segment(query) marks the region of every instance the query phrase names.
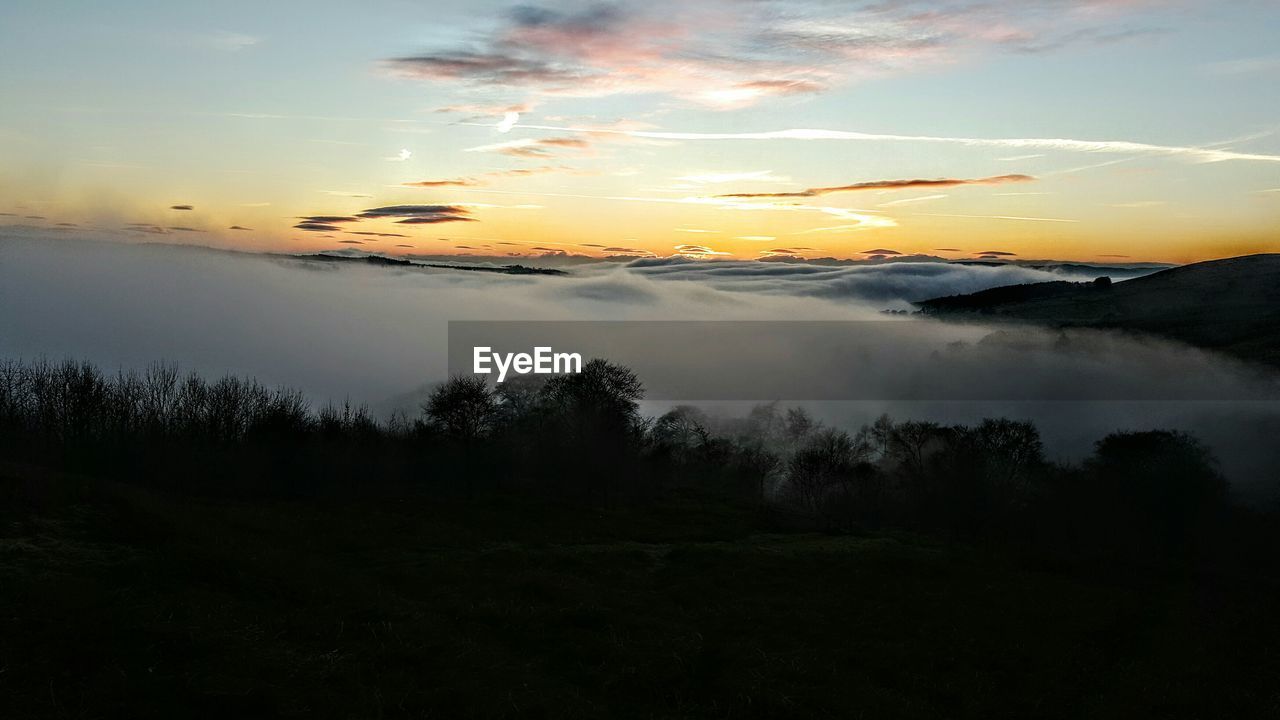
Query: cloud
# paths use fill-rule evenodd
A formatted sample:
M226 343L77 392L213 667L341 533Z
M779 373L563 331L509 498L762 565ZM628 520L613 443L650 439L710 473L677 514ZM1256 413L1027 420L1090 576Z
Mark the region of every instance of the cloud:
M459 221L464 222L474 222L475 218L451 216L414 216L397 221L397 224L406 224L410 225L421 224L434 224Z
M533 103L525 102L524 103L502 104L458 104L441 107L434 111L438 113L465 113L476 116L496 116L505 117L507 113L514 113L519 114L529 112L534 108Z
M510 131L520 119L520 113L515 111L506 111L501 119L495 126L498 132L504 134Z
M373 219L388 218L404 218L396 221L401 224L433 224L451 222L471 222L476 220L469 216L469 210L459 205L397 205L368 209L358 214L359 218Z
M798 248L777 248L773 249L760 251L757 258L763 261L775 261L782 260L799 262L803 262L805 259Z
M880 207L893 207L921 203L945 198L950 196L943 194L928 195L911 198L905 198L877 204Z
M477 179L464 177L450 179L427 181L406 182L402 185L409 187L469 187L481 184Z
M238 225L233 225L228 228L229 230L240 231L250 231L253 229L251 228Z
M853 131L795 128L782 130L728 133L617 129L609 130L543 125L523 125L524 128L563 132L613 133L643 139L686 141L737 141L770 140L883 142L908 142L934 144L949 144L973 147L1040 149L1088 153L1175 157L1200 162L1247 161L1280 162L1280 155L1238 152L1206 146L1172 146L1129 141L1103 141L1060 138L979 138L868 133Z
M648 250L619 246L604 247L601 251L607 254L614 255L640 256L645 257L656 256L653 252Z
M528 158L544 158L553 155L555 149L563 149L584 150L590 148L590 142L584 138L568 136L568 137L534 138L524 138L508 141L483 145L464 149L465 152L489 152L502 154L513 157Z
M1013 252L1003 251L984 251L975 254L984 256L1005 257L1010 257L1015 256L1018 254Z
M186 204L181 204L179 205L171 205L169 209L174 210L185 211L189 211L194 209L192 205Z
M296 229L313 232L335 232L340 231L344 229L336 225L318 222L302 222L292 226Z
M704 245L684 244L674 246L676 254L683 257L700 259L707 258L712 258L722 256L728 256L731 254L726 252L716 251Z
M883 255L887 256L892 255L902 255L902 253L898 251L890 249L873 249L871 250L863 251L859 254L868 255Z
M833 193L872 190L893 190L923 188L950 187L964 185L995 185L1009 183L1035 181L1033 177L1020 174L1004 175L974 179L942 178L934 179L886 180L863 182L839 186L810 188L802 191L771 193L735 193L716 196L728 198L789 198L812 197Z
M125 227L126 230L132 232L142 232L154 234L169 234L169 231L165 228L148 223L128 223Z
M644 3L582 2L568 8L527 5L513 7L466 43L439 47L385 61L386 68L397 74L433 82L449 82L479 90L516 90L535 96L596 97L643 94L672 96L710 108L727 110L744 107L765 99L812 94L863 79L951 63L980 51L1042 52L1070 45L1119 41L1149 31L1145 28L1123 24L1127 3L1099 7L1095 0L1041 0L1029 2L969 2L938 5L899 1L859 4L807 0L739 2L734 0L708 0L696 3L656 0Z
M357 222L359 218L352 216L318 215L306 216L297 218L307 222L324 223L334 223Z
M241 33L221 31L205 36L204 42L208 47L229 52L236 52L260 44L264 38Z

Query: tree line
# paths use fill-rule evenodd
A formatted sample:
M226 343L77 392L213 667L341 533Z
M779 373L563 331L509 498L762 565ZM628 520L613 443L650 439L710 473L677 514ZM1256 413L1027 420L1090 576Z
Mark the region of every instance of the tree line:
M1187 434L1169 430L1115 433L1097 441L1093 455L1075 465L1046 460L1038 430L1029 422L991 418L970 426L882 418L853 432L822 425L801 408L761 403L742 418L715 418L689 405L649 418L639 411L644 386L631 370L598 358L584 364L581 373L541 379L522 378L493 387L476 377L454 377L432 390L416 416L379 421L364 407L325 405L315 410L300 392L230 376L212 381L167 364L109 374L84 361L0 361L0 457L186 492L243 496L377 493L392 488L449 497L515 493L574 503L642 503L676 491L756 506L779 524L829 531L906 530L968 541L1034 545L1065 555L1107 555L1140 558L1186 556L1213 538L1227 514L1227 486L1209 449Z

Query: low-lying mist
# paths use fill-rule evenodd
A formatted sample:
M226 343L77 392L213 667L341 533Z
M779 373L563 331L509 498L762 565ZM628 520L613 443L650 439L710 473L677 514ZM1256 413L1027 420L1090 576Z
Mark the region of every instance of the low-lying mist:
M875 320L916 300L1022 282L1089 279L1028 268L916 263L829 267L789 264L671 261L576 266L565 276L516 275L339 264L184 247L75 240L57 234L8 230L0 236L0 356L91 360L107 370L142 367L161 359L210 376L232 373L301 389L313 401L368 403L379 414L415 406L426 388L446 377L448 320ZM1280 428L1280 403L1238 399L1275 397L1273 381L1232 360L1171 344L1107 334L1087 347L1092 382L1127 389L1125 401L1070 401L1048 393L1038 402L884 400L808 403L812 411L831 425L857 426L886 411L897 418L967 423L990 415L1032 420L1041 428L1049 455L1067 459L1084 455L1092 441L1116 429L1178 428L1197 434L1219 454L1224 472L1242 494L1271 495L1280 453L1271 440ZM1025 384L1068 385L1063 369L1080 364L1058 342L1033 342L1016 353L975 355L975 351L1009 336L1009 331L910 319L914 339L912 352L884 348L856 357L822 357L821 346L785 354L778 373L816 373L835 387L853 377L926 377L937 386L1016 378ZM1178 386L1198 388L1204 401L1136 400ZM740 347L725 346L704 365L731 368L743 353ZM939 360L968 349L968 372L939 372ZM709 403L718 412L743 412L749 403ZM655 358L678 354L680 348L652 348ZM1016 337L1040 338L1044 331L1015 331ZM653 401L645 407L656 412L673 403ZM920 344L936 346L936 352L921 352Z

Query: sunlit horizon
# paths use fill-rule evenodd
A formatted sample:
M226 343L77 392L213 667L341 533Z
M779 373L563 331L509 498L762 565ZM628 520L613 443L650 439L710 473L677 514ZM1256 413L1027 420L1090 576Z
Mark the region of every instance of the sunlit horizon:
M1280 249L1280 96L1272 92L1280 67L1268 26L1280 21L1280 9L1268 3L1127 2L939 3L712 2L417 5L399 2L192 6L62 3L8 9L0 31L0 155L0 227L28 225L91 237L168 242L267 252L363 251L391 255L454 255L513 259L549 257L816 260L902 257L1180 263Z

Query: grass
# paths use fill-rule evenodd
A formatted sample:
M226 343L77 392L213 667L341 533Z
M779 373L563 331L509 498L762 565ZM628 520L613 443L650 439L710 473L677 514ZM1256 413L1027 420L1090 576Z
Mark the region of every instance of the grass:
M754 509L677 497L645 509L579 509L500 499L449 502L414 499L231 502L170 497L131 487L10 467L0 469L0 717L430 717L667 718L694 717L900 718L1243 717L1280 714L1280 667L1272 592L1246 578L1079 573L1041 569L1006 555L898 535L864 537L772 532Z

